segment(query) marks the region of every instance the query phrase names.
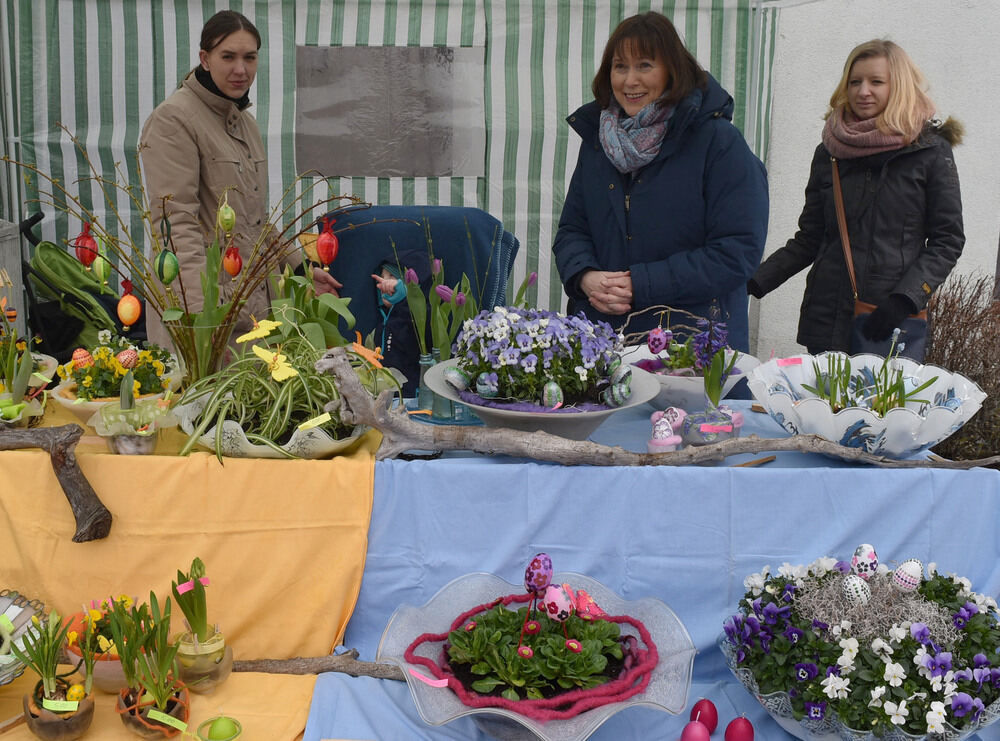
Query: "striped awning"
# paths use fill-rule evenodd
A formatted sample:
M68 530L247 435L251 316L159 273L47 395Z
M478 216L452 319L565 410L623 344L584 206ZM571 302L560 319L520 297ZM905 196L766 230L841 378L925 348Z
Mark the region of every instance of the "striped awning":
M515 288L531 270L540 274L533 298L540 307L557 308L565 303L550 248L580 141L564 122L567 114L590 98L590 82L610 32L626 16L654 9L670 17L693 53L736 99L734 122L762 160L767 155L770 68L778 8L761 0L558 0L361 0L346 3L315 0L204 2L140 0L2 0L0 22L4 34L2 131L7 155L35 164L58 180L114 232L125 229L139 235L143 226L128 193L121 189L110 196L116 212L106 206L98 182L78 180L88 175L89 162L103 179L129 183L138 195L136 148L143 121L195 65L201 26L216 10L231 6L255 22L263 37L260 67L251 95L269 155L270 201L289 203L302 190L295 183L295 47L303 45L482 46L485 52L486 147L485 177L344 178L332 180L331 190L380 204L476 205L498 217L523 245L510 283ZM34 208L25 202L38 197L36 187L8 166L0 180L0 218L17 221ZM45 220L44 236L59 242L79 232L79 220L60 215ZM70 132L82 147L75 149Z

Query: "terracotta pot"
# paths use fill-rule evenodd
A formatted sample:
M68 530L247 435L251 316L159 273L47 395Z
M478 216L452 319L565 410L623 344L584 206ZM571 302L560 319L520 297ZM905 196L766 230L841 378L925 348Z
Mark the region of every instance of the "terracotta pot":
M178 646L177 658L180 669L180 678L191 691L200 694L211 694L232 672L233 660L232 649L226 643L222 633L217 631L204 642L196 642L194 635L189 632L183 634L176 639Z
M133 733L144 738L171 738L180 734L181 730L148 718L149 711L155 707L151 700L145 699L145 693L136 691L130 688L123 688L119 693L116 708L125 726ZM189 694L187 688L183 687L174 693L174 698L168 705L166 714L186 723L190 717Z
M41 681L36 685L34 696L24 695L23 700L23 710L27 725L34 735L46 741L72 741L83 736L90 726L94 716L94 702L90 696L80 701L76 711L62 713L50 711L40 706L41 700Z

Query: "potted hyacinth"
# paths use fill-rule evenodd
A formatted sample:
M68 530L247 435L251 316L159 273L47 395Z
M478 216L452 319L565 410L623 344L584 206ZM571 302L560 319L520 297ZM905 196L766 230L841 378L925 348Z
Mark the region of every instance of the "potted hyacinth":
M202 694L209 694L228 677L232 670L233 654L217 624L209 624L206 603L206 587L209 583L201 558L194 558L188 573L178 570L176 580L172 582L172 593L185 618L187 630L175 638L178 647L177 656L181 678L191 691Z
M938 573L933 563L926 568L916 559L907 559L892 569L880 563L872 545L861 544L849 562L826 557L805 566L784 565L774 574L767 567L745 579L746 593L737 613L727 619L718 642L733 672L783 727L793 732L857 739L965 738L1000 717L1000 627L995 599L973 592L966 578Z
M571 316L545 310L498 307L481 313L465 322L457 336L454 367L446 369L445 379L457 389L463 400L476 405L537 412L589 411L621 406L630 396L631 370L620 361L621 337L605 322L592 322L582 314Z

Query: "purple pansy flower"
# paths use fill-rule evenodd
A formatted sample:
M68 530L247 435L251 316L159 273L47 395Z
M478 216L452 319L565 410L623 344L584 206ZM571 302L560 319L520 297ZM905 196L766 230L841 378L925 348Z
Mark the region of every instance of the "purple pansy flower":
M792 583L786 583L782 595L782 600L788 602L792 602L794 598L794 593L798 587Z
M978 668L980 667L989 666L990 662L986 655L982 653L976 653L973 658L974 666Z
M972 697L968 694L964 692L957 692L952 697L951 708L953 715L957 718L963 717L973 710L973 704Z
M930 631L926 624L919 622L915 622L911 624L910 630L911 636L921 644L925 644L929 643Z
M813 663L796 663L794 668L796 677L800 682L810 680L818 676L819 671L817 666Z
M766 623L772 625L777 623L779 617L782 618L787 619L790 614L791 608L787 606L779 608L776 603L771 602L764 606L763 611L763 616Z
M806 701L804 704L807 717L816 720L822 720L825 716L826 702L810 702Z
M928 668L931 670L932 676L942 676L952 668L952 654L949 652L939 652L928 664Z
M794 644L798 642L804 635L803 631L790 625L783 633L784 637Z
M850 562L841 560L837 561L833 568L835 570L845 574L851 572L851 566Z

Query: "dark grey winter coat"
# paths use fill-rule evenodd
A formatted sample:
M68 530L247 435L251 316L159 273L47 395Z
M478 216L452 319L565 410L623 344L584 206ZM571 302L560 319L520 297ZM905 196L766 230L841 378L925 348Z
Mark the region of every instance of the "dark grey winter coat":
M942 125L928 125L916 142L901 149L863 158L838 160L847 223L860 300L877 305L886 301L891 293L908 297L917 310L923 309L933 291L946 279L961 254L965 242L959 181L951 149L961 140L961 125L950 119ZM830 152L821 144L814 153L797 234L759 266L751 282L751 290L760 296L769 292L811 264L800 312L797 342L815 350L848 350L854 302L838 229L833 194Z

